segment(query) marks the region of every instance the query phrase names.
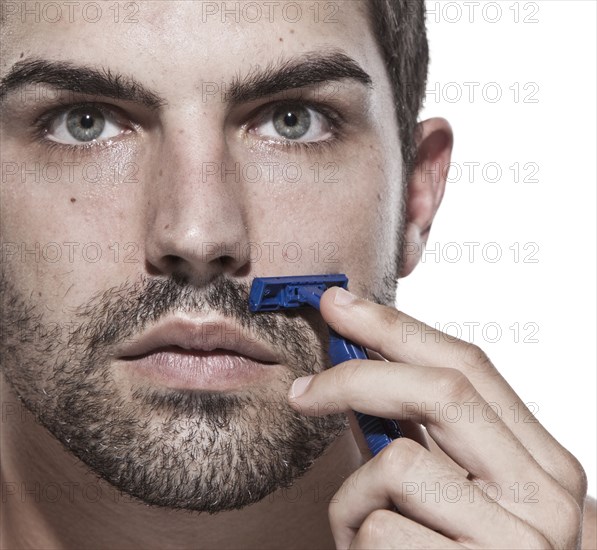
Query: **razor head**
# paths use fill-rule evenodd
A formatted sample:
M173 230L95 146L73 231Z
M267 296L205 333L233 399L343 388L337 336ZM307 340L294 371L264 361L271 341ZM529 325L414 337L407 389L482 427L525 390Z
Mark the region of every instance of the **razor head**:
M266 311L274 311L283 309L303 307L308 304L303 291L308 290L318 293L322 293L330 287L337 286L347 289L348 279L344 274L319 275L254 278L249 297L249 308L251 312Z

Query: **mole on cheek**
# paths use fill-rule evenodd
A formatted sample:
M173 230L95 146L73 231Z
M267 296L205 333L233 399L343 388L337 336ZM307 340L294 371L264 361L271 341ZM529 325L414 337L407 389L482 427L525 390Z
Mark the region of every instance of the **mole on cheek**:
M71 203L75 203L76 201L76 199L75 198L71 198L70 201Z

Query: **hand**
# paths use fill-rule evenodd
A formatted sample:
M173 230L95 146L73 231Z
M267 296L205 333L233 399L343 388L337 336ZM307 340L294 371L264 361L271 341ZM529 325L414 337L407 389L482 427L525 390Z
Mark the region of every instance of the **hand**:
M586 480L583 468L536 420L480 348L440 332L395 309L357 298L343 305L333 302L336 297L347 299L346 291L335 287L325 292L320 303L323 317L338 333L380 354L384 360L351 360L311 377L304 393L288 400L302 414L325 414L339 409L312 405L334 403L343 412L355 411L422 424L440 452L433 452L409 438L397 439L352 474L337 491L329 507L329 520L337 548L517 548L579 548Z

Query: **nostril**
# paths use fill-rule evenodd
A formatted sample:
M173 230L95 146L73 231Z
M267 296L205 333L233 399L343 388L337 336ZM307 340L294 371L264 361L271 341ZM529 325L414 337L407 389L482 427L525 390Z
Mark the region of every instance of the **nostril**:
M183 260L180 256L174 255L166 255L164 256L163 257L163 262L167 265L171 267L176 267L180 265L183 261Z
M222 266L227 267L228 267L235 264L236 260L232 257L228 255L223 255L225 256L221 256L218 258Z
M238 259L228 255L219 256L218 260L220 264L222 270L240 277L247 276L250 271L250 260L240 261Z

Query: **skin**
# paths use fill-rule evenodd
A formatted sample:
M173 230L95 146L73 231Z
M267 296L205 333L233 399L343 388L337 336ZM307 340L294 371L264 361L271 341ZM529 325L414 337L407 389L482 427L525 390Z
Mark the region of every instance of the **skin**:
M371 349L371 361L353 361L328 369L318 344L325 342L325 327L310 313L281 322L281 329L301 328L306 336L306 348L319 357L310 370L289 354L265 382L235 392L249 397L262 395L299 413L305 421L346 411L352 427L325 444L327 450L303 476L295 478L294 494L281 488L241 509L210 515L152 506L120 493L110 482L98 478L39 422L54 403L43 390L63 391L50 376L51 364L40 358L38 376L24 377L34 352L23 358L3 341L2 410L2 487L46 487L40 499L11 495L2 499L2 548L133 548L244 547L279 548L468 547L578 548L585 517L584 548L594 547L594 502L585 507L586 481L581 465L538 424L479 415L455 423L405 406L412 403L458 404L496 402L506 412L514 403L526 408L479 348L426 328L392 306L394 289L389 279L410 274L419 258L406 253L396 267L402 241L410 244L408 250L422 250L443 195L445 180L424 175L450 161L453 134L445 119L431 119L420 124L418 163L408 183L407 203L403 204L400 149L390 85L373 37L366 31L363 4L343 2L334 25L306 17L293 25L283 20L233 23L214 18L200 26L195 2L143 3L138 23L124 27L108 16L95 23L4 22L2 29L1 77L21 59L66 60L130 75L168 101L158 111L133 102L104 100L140 122L133 131L119 136L108 146L74 154L31 136L32 112L49 108L35 99L25 106L12 96L2 105L2 163L96 162L103 168L101 181L91 184L80 175L51 183L21 182L19 173L2 181L0 223L3 243L97 242L105 252L115 243L136 243L135 264L104 256L99 262L63 259L53 263L13 256L4 266L10 296L25 297L47 325L67 326L94 295L139 278L166 280L179 276L199 292L221 277L246 286L257 276L345 272L359 300L343 305L335 304L336 288L325 292L320 313L338 332ZM341 49L365 68L374 83L372 92L351 81L342 81L334 104L348 119L347 132L330 149L288 150L264 136L246 132L249 113L281 97L274 96L230 107L217 96L203 103L197 91L204 82L229 82L237 73L245 74L258 53L263 63L327 48ZM265 163L274 161L300 164L302 177L291 185L278 175L274 182L231 181L214 176L197 181L206 163ZM237 244L296 241L304 252L317 243L335 243L338 262L329 265L306 252L298 263L281 256L252 262L230 251ZM370 460L349 410L399 419L408 437L396 441ZM424 485L463 486L466 499L424 499L416 490ZM97 500L76 490L73 498L48 498L48 484L69 482L75 488L98 486L102 496ZM310 165L334 162L339 168L337 182L314 184ZM128 162L138 166L135 184L114 183L111 167ZM122 375L106 349L104 358L124 397L137 382ZM537 502L520 502L507 488L517 483L537 488ZM298 398L290 387L294 378L314 374L306 392ZM502 498L492 503L481 490L490 482L504 488ZM210 255L201 253L202 243L226 243ZM30 404L49 404L31 412L18 401L18 394ZM246 423L256 434L261 427ZM52 352L67 354L59 345Z

